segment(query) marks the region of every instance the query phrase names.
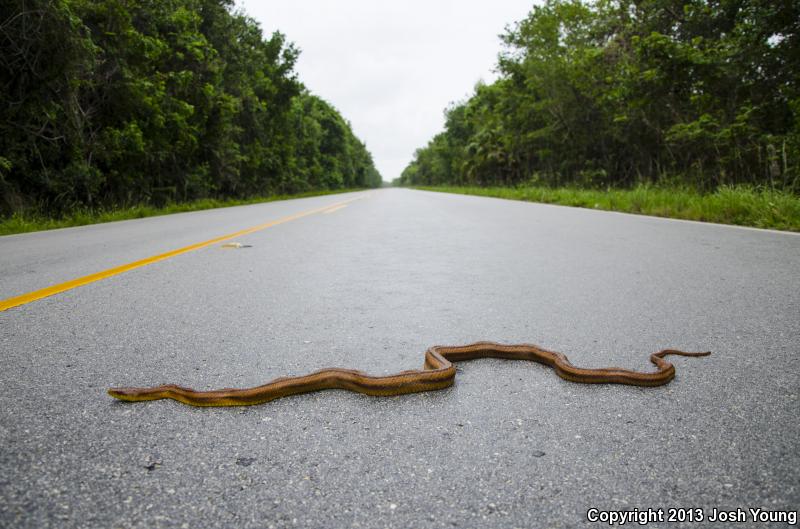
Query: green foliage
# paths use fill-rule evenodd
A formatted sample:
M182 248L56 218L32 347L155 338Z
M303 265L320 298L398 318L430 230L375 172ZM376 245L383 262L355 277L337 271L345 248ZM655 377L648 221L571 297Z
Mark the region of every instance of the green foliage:
M320 99L307 93L293 71L298 52L279 32L265 38L257 22L234 9L231 0L135 0L128 2L105 0L0 0L0 152L0 216L32 209L56 216L76 210L188 201L203 198L240 198L318 189L377 186L381 180L367 151L338 112Z
M794 1L738 0L546 0L503 36L505 48L499 59L500 79L491 85L478 85L472 98L448 108L445 129L418 152L397 183L413 185L449 184L578 186L594 188L668 182L709 190L725 185L754 184L800 192L800 86L796 72L800 71L800 4Z
M364 144L355 137L350 126L333 107L320 98L304 92L294 100L291 115L291 129L297 134L294 144L297 148L296 163L292 173L304 185L311 188L336 189L342 187L380 187L382 178L374 167L371 155Z
M653 186L641 184L629 189L613 189L599 190L571 187L557 188L525 185L516 187L418 186L419 189L555 204L577 207L633 213L664 217L794 231L800 232L800 197L793 193L768 189L757 189L745 186L722 186L710 193L701 193L691 188Z
M76 208L58 219L32 211L16 212L6 218L0 219L0 236L28 232L79 226L98 223L118 221L209 209L254 204L274 201L357 191L357 189L340 189L336 190L320 190L289 194L274 194L263 197L255 196L244 199L221 198L206 198L185 202L164 204L164 206L142 205L120 208L98 209Z

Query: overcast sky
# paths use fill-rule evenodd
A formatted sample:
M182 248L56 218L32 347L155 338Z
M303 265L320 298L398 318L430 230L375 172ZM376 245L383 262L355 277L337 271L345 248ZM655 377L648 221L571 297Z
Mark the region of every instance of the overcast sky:
M237 5L259 22L267 35L278 29L302 51L296 68L300 79L311 91L333 104L352 125L357 136L366 143L384 180L391 180L399 175L412 158L414 150L425 145L429 139L443 128L443 109L451 102L463 99L469 95L478 80L493 81L497 54L501 48L499 37L506 25L524 18L533 5L533 0L454 1L444 0L405 0L401 2L384 2L373 0L300 0L290 1L238 0Z

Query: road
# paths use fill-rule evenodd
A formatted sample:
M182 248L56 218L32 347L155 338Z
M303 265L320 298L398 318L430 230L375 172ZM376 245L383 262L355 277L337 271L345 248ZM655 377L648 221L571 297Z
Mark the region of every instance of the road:
M563 207L398 189L389 189L182 214L0 238L0 300L284 218L283 222L231 240L252 246L228 249L219 242L0 312L0 527L160 527L565 528L609 525L587 522L587 510L695 508L791 510L800 507L799 347L800 343L800 236L788 234ZM338 390L304 395L246 408L192 408L170 400L128 405L107 396L108 386L178 383L200 389L254 386L279 376L303 374L332 365L382 374L421 367L424 349L435 344L460 344L483 340L536 343L566 353L575 365L649 370L648 353L667 347L714 352L709 358L672 358L678 377L661 388L574 384L560 379L545 365L484 359L459 365L455 387L444 391L380 399ZM646 527L731 527L727 524L663 522ZM786 527L786 523L758 523L746 527Z

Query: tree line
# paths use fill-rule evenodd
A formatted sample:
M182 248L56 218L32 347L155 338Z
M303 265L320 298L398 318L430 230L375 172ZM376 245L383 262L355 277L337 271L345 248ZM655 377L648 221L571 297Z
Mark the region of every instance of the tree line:
M501 36L503 47L497 65L498 79L490 84L478 83L472 96L445 109L445 129L419 150L396 183L408 185L510 185L527 184L551 186L622 187L651 183L686 186L704 190L735 184L766 185L795 192L800 191L800 2L787 0L547 0Z
M257 22L235 9L233 0L0 0L0 216L34 207L53 215L77 208L105 208L147 203L157 204L208 197L235 198L322 189L379 186L382 180L365 145L354 135L348 122L330 104L310 93L297 78L294 68L299 52L280 32L265 38Z

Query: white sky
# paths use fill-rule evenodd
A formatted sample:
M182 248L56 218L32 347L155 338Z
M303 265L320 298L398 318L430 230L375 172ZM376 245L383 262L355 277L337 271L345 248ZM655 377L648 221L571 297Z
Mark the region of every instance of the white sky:
M267 0L238 0L236 5L260 22L266 36L278 29L302 51L296 69L300 79L312 92L333 104L352 125L356 135L366 143L384 180L395 179L410 161L414 152L444 127L443 109L450 103L468 97L479 78L488 82L496 78L493 72L501 45L498 35L503 33L505 26L524 18L533 6L533 0L452 1L448 0L406 0L398 2L382 2L378 0L287 0L279 2Z

